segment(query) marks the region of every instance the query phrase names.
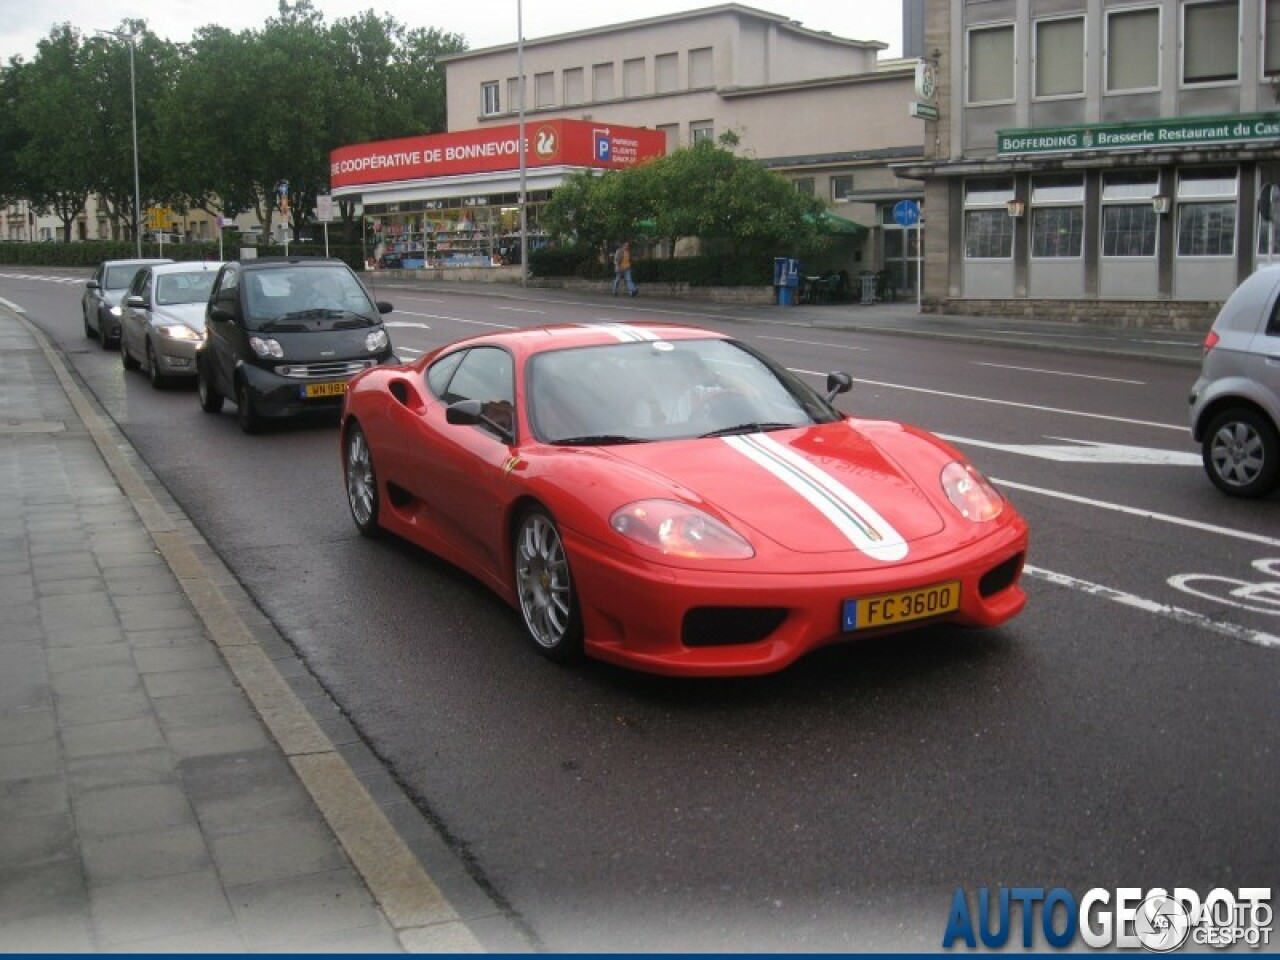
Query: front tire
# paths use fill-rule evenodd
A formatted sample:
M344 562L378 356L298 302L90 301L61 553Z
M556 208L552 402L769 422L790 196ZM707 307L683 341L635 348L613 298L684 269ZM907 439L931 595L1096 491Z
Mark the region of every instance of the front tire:
M379 524L380 504L377 476L370 447L361 427L353 421L347 431L343 448L344 454L344 471L348 501L353 520L361 535L375 540L382 532Z
M87 339L96 339L98 335L96 330L91 325L89 321L89 316L87 311L82 310L82 316L84 327L84 332Z
M119 350L122 366L125 371L130 371L138 369L139 365L138 361L132 357L122 336L120 341Z
M1223 493L1243 498L1258 498L1271 491L1280 477L1280 438L1274 425L1263 415L1249 408L1240 407L1225 410L1214 417L1205 433L1202 448L1202 460L1209 478Z
M121 343L122 331L116 330L113 335L111 331L111 325L109 321L103 319L101 311L99 311L99 328L98 326L100 345L105 352L118 347Z
M237 385L236 393L237 413L239 423L243 432L250 435L260 432L262 425L262 418L254 406L248 383L242 379Z
M535 507L522 516L514 538L513 549L514 578L517 596L526 631L540 654L556 662L568 662L580 656L583 646L583 630L580 611L563 542L555 522L545 510Z
M216 414L222 410L224 399L222 395L210 381L205 365L198 358L196 362L197 376L197 392L201 408L205 413Z
M159 390L168 385L168 379L160 369L160 362L155 352L152 342L148 339L146 343L146 349L147 367L150 383L153 389ZM124 349L123 340L120 348Z

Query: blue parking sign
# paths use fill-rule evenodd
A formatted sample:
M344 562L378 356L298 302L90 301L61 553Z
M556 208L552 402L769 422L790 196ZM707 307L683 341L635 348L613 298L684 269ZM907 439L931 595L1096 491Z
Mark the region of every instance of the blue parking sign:
M912 226L918 223L920 219L920 211L919 204L912 200L899 200L894 207L894 219L897 224L904 227Z

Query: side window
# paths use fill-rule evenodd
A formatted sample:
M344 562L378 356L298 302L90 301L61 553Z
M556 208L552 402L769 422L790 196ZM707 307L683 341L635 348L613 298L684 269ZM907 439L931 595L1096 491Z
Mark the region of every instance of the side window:
M221 305L230 306L237 304L239 285L238 281L239 275L237 270L225 268L218 282L218 286L213 296L214 301Z
M478 347L467 351L455 369L441 398L448 404L464 400L479 400L486 416L509 432L514 429L514 388L512 359L507 352L498 348Z
M144 295L149 283L151 275L151 271L147 269L143 269L138 272L133 279L127 292L127 296L138 295Z
M444 399L445 391L451 378L465 355L465 351L460 351L449 355L433 363L426 373L427 385L432 394L439 398Z

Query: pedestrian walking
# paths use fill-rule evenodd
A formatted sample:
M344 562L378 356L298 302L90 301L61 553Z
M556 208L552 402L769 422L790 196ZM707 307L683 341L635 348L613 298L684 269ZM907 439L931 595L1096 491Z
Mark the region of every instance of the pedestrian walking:
M625 285L629 295L634 298L638 292L631 274L631 262L629 248L629 242L624 241L616 250L613 257L615 272L615 277L612 290L614 297L618 294L619 284L625 281Z

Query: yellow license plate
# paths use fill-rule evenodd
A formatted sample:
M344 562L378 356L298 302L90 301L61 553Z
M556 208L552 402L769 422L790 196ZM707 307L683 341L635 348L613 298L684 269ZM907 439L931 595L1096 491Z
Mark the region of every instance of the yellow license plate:
M843 607L842 626L847 631L894 625L953 612L960 608L961 581L951 581L916 589L846 600Z
M344 381L313 383L305 385L302 395L307 398L322 398L344 395L348 384Z

